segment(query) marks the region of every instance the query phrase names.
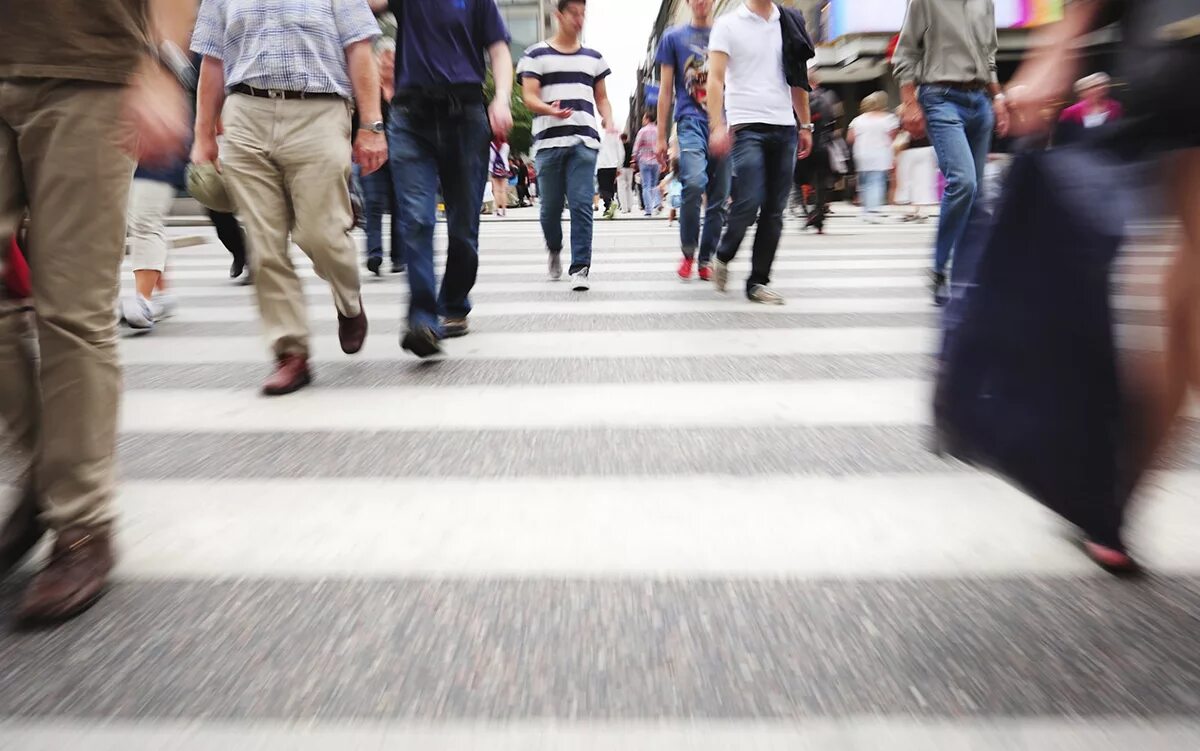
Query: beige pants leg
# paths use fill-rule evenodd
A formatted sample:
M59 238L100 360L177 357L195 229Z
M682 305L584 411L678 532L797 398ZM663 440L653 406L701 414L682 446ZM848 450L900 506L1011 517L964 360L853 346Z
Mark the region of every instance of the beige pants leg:
M337 100L316 99L280 102L279 132L281 136L275 156L282 170L286 188L294 209L293 240L312 260L318 276L329 283L337 310L347 316L357 316L360 311L360 279L357 261L357 245L352 237L353 219L348 185L351 169L350 112L346 103Z
M224 140L221 151L221 165L226 182L246 231L255 292L266 335L276 356L287 354L308 355L309 335L302 284L296 273L288 252L288 232L292 222L293 210L285 191L282 172L275 158L277 101L233 94L226 101L223 111Z
M134 163L118 148L121 93L119 87L46 80L17 82L0 79L0 236L10 235L27 205L31 220L26 250L31 268L40 364L32 368L29 354L19 341L20 327L12 316L0 323L0 420L31 451L33 478L47 524L54 529L105 524L111 520L115 450L120 384L113 311L118 291L119 269L124 247L126 205Z
M145 270L164 271L168 252L165 222L173 203L176 191L172 185L158 181L135 178L131 186L127 220L131 262L134 271Z

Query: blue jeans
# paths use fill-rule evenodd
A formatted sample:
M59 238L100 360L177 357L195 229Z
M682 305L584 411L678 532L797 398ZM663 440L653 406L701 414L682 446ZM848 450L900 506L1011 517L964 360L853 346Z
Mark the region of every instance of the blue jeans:
M661 196L658 189L660 174L660 166L656 163L647 163L639 166L642 184L642 197L644 212L648 216L654 213L661 205Z
M860 171L858 175L858 186L863 213L867 214L879 211L882 207L886 198L888 173L884 171Z
M728 160L709 155L709 132L707 120L688 117L677 123L680 179L683 187L681 211L679 217L681 248L684 255L691 258L699 248L699 264L707 264L715 250L726 222L731 178ZM703 234L701 234L701 204L706 193L707 203L704 215Z
M390 167L386 162L380 169L361 178L363 188L365 195L365 227L367 242L367 254L369 258L383 256L383 215L391 215L390 261L394 264L403 264L402 237L399 214L396 208L395 189Z
M491 129L483 103L465 105L453 109L444 104L415 107L396 104L388 127L389 159L398 205L402 254L407 263L411 294L408 321L410 327L426 326L441 334L438 316L466 317L472 309L468 298L477 276L480 211L486 179ZM435 292L436 281L433 258L439 180L446 211L448 238L447 260L440 292Z
M943 274L964 233L983 177L995 122L991 102L983 92L969 92L942 86L921 85L918 96L925 115L928 134L937 155L940 168L947 181L942 200L935 250L934 270Z
M728 222L717 250L717 258L726 263L733 260L749 227L757 220L758 225L753 244L752 269L746 284L747 294L755 285L767 285L782 230L783 216L790 193L798 139L796 127L787 126L756 126L754 130L743 128L736 130L732 152L732 189L733 201Z
M598 152L580 143L567 147L540 149L536 155L541 225L548 250L556 255L563 247L562 215L564 201L569 203L571 232L571 255L570 274L591 266L593 227L592 201L594 194L594 178Z

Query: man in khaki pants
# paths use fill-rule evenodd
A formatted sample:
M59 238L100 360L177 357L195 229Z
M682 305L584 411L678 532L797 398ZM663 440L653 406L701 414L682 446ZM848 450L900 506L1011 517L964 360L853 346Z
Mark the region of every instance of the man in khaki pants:
M330 284L338 314L340 345L348 355L360 351L367 333L367 320L361 301L348 182L351 166L351 96L357 101L361 126L352 150L365 175L377 170L387 157L381 110L379 76L372 45L381 32L366 0L285 0L266 9L259 0L202 0L191 48L202 57L192 162L202 164L216 162L218 122L224 130L220 167L248 234L259 309L276 358L275 369L262 388L265 395L288 394L309 384L309 339L303 290L288 254L288 234L312 260L316 273Z
M18 626L42 625L75 617L102 596L113 562L111 536L114 459L120 389L114 314L125 235L126 203L136 158L149 162L181 150L186 131L186 102L182 87L156 58L163 51L179 52L192 16L189 0L0 0L0 262L26 213L30 222L23 246L32 271L33 332L26 315L0 304L0 423L17 448L30 459L19 503L0 531L0 578L11 572L50 529L55 538L49 561L29 586L17 610Z

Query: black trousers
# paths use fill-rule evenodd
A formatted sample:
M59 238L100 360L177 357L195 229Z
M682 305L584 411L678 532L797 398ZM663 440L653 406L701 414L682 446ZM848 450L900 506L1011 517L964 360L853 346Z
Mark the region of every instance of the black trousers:
M235 259L247 260L244 236L237 220L233 214L216 212L212 210L206 210L220 241Z
M606 210L610 207L616 195L617 187L617 168L602 168L597 171L597 176L600 195Z
M811 214L804 205L805 214L809 217L808 225L822 228L826 214L831 173L828 149L821 147L814 147L813 151L805 160L797 162L795 176L796 189L800 191L803 185L811 185L814 191L815 205ZM801 202L804 196L801 191Z

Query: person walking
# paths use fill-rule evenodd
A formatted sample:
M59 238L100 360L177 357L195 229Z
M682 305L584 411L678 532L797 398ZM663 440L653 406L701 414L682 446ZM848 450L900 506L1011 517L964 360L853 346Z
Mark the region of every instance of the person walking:
M896 204L910 206L912 210L903 217L901 221L922 223L926 221L924 211L925 207L938 205L937 193L938 169L936 154L928 137L913 138L907 131L901 131L894 142L893 149L896 154Z
M569 204L571 229L571 261L569 272L574 291L588 291L592 255L594 179L602 128L608 133L616 133L605 81L611 70L599 52L583 46L580 41L586 18L587 0L558 0L556 10L557 32L552 38L527 49L517 68L525 104L535 116L533 132L539 183L541 225L549 253L549 274L551 279L561 279L562 215L565 200Z
M842 108L840 100L834 92L822 86L817 70L809 70L809 79L812 89L809 95L809 105L813 126L813 149L806 158L797 160L796 177L798 198L806 214L805 228L814 228L818 234L823 234L825 220L829 213L828 200L833 174L833 146ZM815 205L811 211L807 211L807 204L802 185L811 185Z
M131 186L127 218L127 235L135 287L134 293L121 300L120 311L121 320L133 330L145 333L152 330L158 321L173 314L175 307L174 299L166 292L164 274L168 253L168 243L166 235L166 218L170 212L177 193L184 185L184 159L178 158L162 166L139 164Z
M633 146L630 141L628 133L622 133L620 137L623 153L622 159L618 173L618 202L622 213L631 213L634 205L634 175L635 171L633 157Z
M358 353L366 340L368 324L361 298L353 217L348 186L351 172L351 96L357 101L359 124L352 153L364 176L379 170L387 154L380 103L380 84L373 44L381 33L366 0L354 0L318 7L300 0L283 0L277 13L263 14L252 0L202 0L191 49L202 57L192 162L202 165L218 161L217 122L223 125L224 139L219 165L248 234L253 253L250 258L258 307L275 357L274 370L261 388L265 396L289 394L311 383L309 331L302 284L289 258L289 235L313 262L316 273L330 284L337 313L339 342L344 353Z
M657 114L653 111L648 111L643 117L643 126L639 131L634 142L633 153L641 183L641 200L645 216L653 216L661 207L661 200L657 190L662 167L657 151Z
M494 0L369 0L376 13L391 10L397 22L396 90L388 133L391 166L399 204L410 291L407 327L400 342L403 349L423 359L442 353L440 340L469 334L470 293L477 277L480 213L488 171L489 143L494 139L506 142L511 127L512 63L509 34ZM440 292L437 288L433 259L439 192L444 203L448 237L447 258ZM494 96L490 105L484 101L485 57L489 59L494 81Z
M806 89L790 86L785 75L781 8L769 0L746 0L740 7L718 19L711 34L708 103L711 153L720 158L732 152L733 203L727 225L718 245L713 267L714 288L724 293L728 283L728 264L734 259L749 227L757 220L758 226L752 249L752 271L746 282L746 297L756 303L782 305L785 299L769 287L770 274L780 238L797 156L805 159L812 151L813 131Z
M385 215L390 217L389 257L393 274L405 272L400 224L392 171L387 160L376 170L361 177L364 194L364 218L367 247L367 270L377 276L382 276L383 254L383 219ZM380 39L377 58L381 89L380 111L385 128L390 119L389 103L394 95L395 42L391 38Z
M1079 142L1088 131L1119 119L1123 113L1122 105L1110 96L1110 78L1106 73L1098 72L1080 79L1074 85L1075 94L1080 99L1077 103L1065 109L1059 117L1053 140L1056 145L1064 145Z
M984 174L993 131L1004 138L1008 130L1008 114L997 78L996 59L998 41L993 0L963 0L951 3L934 0L910 0L893 59L893 75L900 84L903 110L902 125L914 138L929 134L946 181L941 205L930 284L935 305L944 305L948 299L948 269L952 262L954 250L962 238Z
M869 223L879 223L883 218L883 207L887 192L888 178L894 164L893 144L899 129L899 120L889 111L886 91L877 91L864 98L860 106L861 114L849 124L848 142L852 149L857 172L863 220Z
M510 150L508 143L494 140L490 143L489 152L489 170L493 199L495 206L495 215L499 217L506 216L508 205L509 154Z
M52 538L47 561L27 586L14 612L17 627L48 626L77 616L104 595L114 561L113 535L116 440L121 387L115 335L117 298L130 186L135 164L167 161L183 154L188 129L186 92L178 79L193 8L177 0L93 0L85 5L73 0L0 0L0 239L0 261L6 261L9 243L29 215L23 248L34 271L31 278L32 317L21 311L0 313L0 420L22 466L18 501L0 531L0 579L9 575L48 533Z
M624 154L624 149L618 134L613 132L604 132L602 139L597 164L597 178L600 196L604 207L604 217L609 220L614 219L618 209L617 195L617 176Z
M708 54L711 30L713 0L688 0L691 16L690 23L669 29L664 33L656 55L656 62L660 67L660 92L657 115L658 125L656 148L659 163L667 162L673 102L678 144L678 170L675 174L682 186L679 226L682 259L676 273L682 281L689 281L698 262L700 280L711 280L711 258L725 224L731 177L728 160L710 153L708 118L706 109L709 68ZM701 232L701 205L705 205L703 227Z

